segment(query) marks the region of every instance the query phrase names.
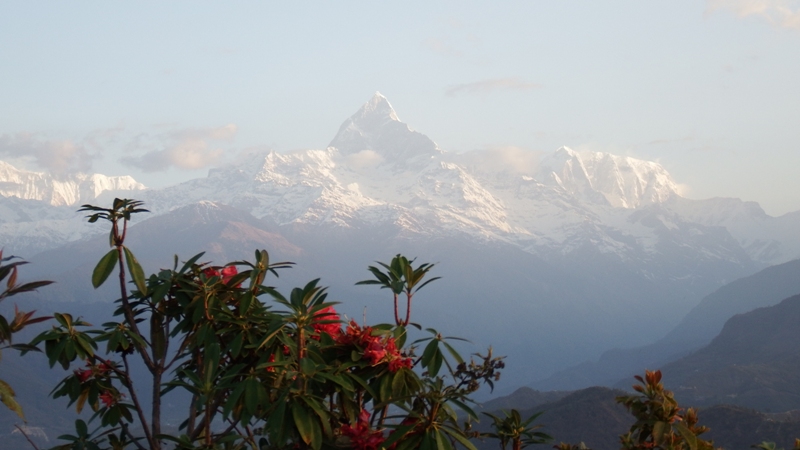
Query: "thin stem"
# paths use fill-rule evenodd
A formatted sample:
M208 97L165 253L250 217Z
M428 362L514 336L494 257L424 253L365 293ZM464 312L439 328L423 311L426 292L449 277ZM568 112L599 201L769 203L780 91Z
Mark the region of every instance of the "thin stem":
M130 377L130 367L126 356L123 352L122 357L123 363L125 367L125 376L121 380L128 390L135 407L138 416L145 434L146 439L151 447L151 450L155 450L160 449L160 443L156 440L154 440L146 419L142 406L135 391L132 380Z
M21 433L34 449L39 450L39 449L36 445L30 438L24 430L19 425L15 424L14 427L18 429Z
M129 430L127 424L123 422L120 422L121 427L124 433L128 435L128 436L137 448L141 450L146 450L146 448L139 443L139 442L133 435Z
M195 429L195 424L197 416L197 407L196 405L199 398L197 394L193 394L192 397L189 412L189 416L187 426L187 435L191 436L194 435Z
M411 306L413 294L411 292L407 292L407 304L406 317L405 322L401 325L405 326L408 326L410 320Z
M397 325L402 325L402 323L399 317L398 300L398 294L394 293L394 310L395 320Z

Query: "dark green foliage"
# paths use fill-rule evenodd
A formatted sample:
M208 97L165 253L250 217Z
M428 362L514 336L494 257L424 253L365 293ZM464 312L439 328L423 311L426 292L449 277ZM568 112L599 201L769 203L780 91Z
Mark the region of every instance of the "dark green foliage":
M0 353L3 349L10 348L23 352L38 351L37 347L27 344L13 343L13 335L30 325L50 319L50 317L33 317L36 311L24 312L19 310L15 304L14 317L10 320L0 314ZM48 281L39 281L22 284L17 284L18 267L27 263L23 261L8 262L17 258L13 256L3 257L3 253L0 249L0 283L5 282L5 287L0 294L0 302L12 296L22 293L32 291L52 283ZM11 386L6 382L0 379L0 400L7 408L16 413L19 417L25 419L22 408L16 400L16 394Z
M146 277L132 252L124 245L131 214L145 211L137 201L116 199L111 209L83 205L91 223L103 218L111 223L110 243L113 248L99 261L92 276L93 286L100 287L117 268L121 285L115 322L106 322L99 329L67 313L56 313L57 326L40 334L31 344L43 345L50 362L72 371L53 391L53 397L65 397L79 411L88 406L100 424L91 434L83 421L76 422L76 434L62 436L68 442L63 448L116 448L123 445L160 450L168 442L182 449L209 448L296 449L348 448L371 449L380 445L403 449L423 447L453 449L457 444L474 450L468 430L459 421L456 409L477 421L469 396L483 383L493 384L503 366L502 359L488 354L466 362L444 337L429 328L431 336L406 345L408 317L401 323L370 326L349 322L346 331L318 279L292 290L287 297L263 283L267 276L292 265L286 262L272 263L266 250L255 251L255 261L236 261L219 267L200 262L201 253L180 265L177 256L172 268ZM421 281L433 264L414 266L412 261L398 254L386 268L393 293L406 292L409 298L436 277ZM166 436L161 430L161 396L176 388L192 395L180 436ZM130 375L130 363L138 358L151 374L152 410L146 412ZM128 292L126 274L130 276L136 289ZM425 344L421 357L416 355L417 344ZM426 370L421 374L413 369L417 365Z

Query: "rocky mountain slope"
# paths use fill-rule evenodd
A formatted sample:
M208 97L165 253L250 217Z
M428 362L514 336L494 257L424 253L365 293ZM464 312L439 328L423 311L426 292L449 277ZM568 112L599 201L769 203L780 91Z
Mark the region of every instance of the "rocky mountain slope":
M710 344L694 353L664 366L661 371L673 383L676 396L679 400L690 404L703 405L726 403L772 412L779 412L800 409L800 340L797 336L796 325L800 319L800 295L795 295L774 306L762 308L743 314L737 315L728 320L720 333Z
M655 342L642 347L608 350L598 360L584 363L558 372L547 378L531 384L538 389L578 389L594 385L617 386L619 379L628 379L645 368L659 368L709 344L720 332L727 321L735 315L746 313L758 308L776 305L783 300L800 292L800 259L770 267L750 276L736 280L718 289L701 300L698 305L691 309L675 328Z
M555 401L524 407L516 406L524 419L537 412L545 411L534 423L544 425L542 430L555 438L555 442L584 443L593 450L616 450L620 448L619 435L624 434L634 422L633 416L614 400L617 396L628 395L625 391L600 387L592 387L573 392ZM711 429L701 436L705 439L713 440L715 447L730 450L746 450L763 441L774 441L778 448L791 448L796 437L800 436L800 421L796 414L768 414L739 406L727 405L716 405L699 409L699 423ZM497 448L495 441L475 442L480 450ZM480 430L488 430L489 421L487 417L476 427ZM664 379L667 388L671 386L669 377ZM679 403L683 408L689 404Z
M56 270L55 261L68 261L74 277L62 272L64 285L76 283L103 251L104 229L86 224L71 201L101 203L111 194L141 199L152 212L139 233L143 248L154 247L152 265L178 254L208 249L214 258L225 258L248 246L296 250L290 258L302 264L286 278L294 282L321 276L350 298L366 296L351 287L362 267L400 252L436 263L449 284L430 288L431 298L447 299L429 307L430 318L456 331L466 328L476 343L502 345L517 361L520 376L538 377L598 355L609 348L641 346L667 333L701 298L727 282L798 255L799 236L785 231L800 225L800 214L771 218L756 206L717 198L700 202L682 198L669 174L657 163L602 153L580 153L564 147L540 161L504 159L491 152L476 152L468 158L440 149L434 141L402 122L385 97L377 94L345 122L325 149L256 153L248 161L211 171L208 176L161 189L144 190L130 179L102 182L102 176L76 176L68 185L6 167L0 180L13 185L0 200L0 245L35 262L43 270ZM78 295L65 288L60 296L76 299L97 298L84 286ZM35 181L46 187L22 188ZM187 219L197 227L183 227Z

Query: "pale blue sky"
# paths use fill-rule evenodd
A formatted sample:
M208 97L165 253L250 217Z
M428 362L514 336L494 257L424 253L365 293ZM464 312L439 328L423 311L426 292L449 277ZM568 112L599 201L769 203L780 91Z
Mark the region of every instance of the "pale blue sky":
M456 152L509 146L549 153L564 145L583 150L605 151L660 161L693 198L729 196L758 201L773 216L800 208L800 0L653 0L472 2L430 1L241 2L43 2L9 1L0 3L0 158L32 170L88 170L111 174L129 174L152 187L206 174L209 167L230 161L249 149L325 148L341 123L377 91L386 95L404 121L435 140L443 149Z

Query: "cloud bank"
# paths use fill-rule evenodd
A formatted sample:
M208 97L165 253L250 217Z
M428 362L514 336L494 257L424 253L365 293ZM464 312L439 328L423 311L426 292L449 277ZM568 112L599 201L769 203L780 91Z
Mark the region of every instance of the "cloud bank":
M789 29L800 30L800 1L796 0L707 0L707 13L712 13L721 10L727 10L733 13L740 18L744 18L750 16L758 16L768 21L771 25Z
M538 169L542 154L541 152L522 148L515 146L499 146L480 150L474 150L459 154L450 154L450 157L456 162L470 168L471 170L482 173L506 173L518 175L534 175Z
M186 129L173 131L159 135L154 139L146 135L141 135L128 147L134 151L141 151L143 148L146 152L140 156L130 156L119 159L123 163L138 168L146 172L154 172L165 171L171 168L190 170L202 169L213 165L219 161L226 151L218 146L220 141L229 141L234 139L238 127L234 124L229 124L221 127L201 129Z
M525 81L518 78L501 78L499 79L490 79L452 86L445 91L446 96L453 96L461 94L466 94L485 93L497 91L524 91L541 88L540 84Z
M34 165L55 175L62 175L74 172L87 172L91 170L93 159L100 157L97 153L92 151L86 144L66 139L62 140L50 140L41 135L23 132L19 133L0 135L0 154L4 157L18 159L33 163Z

